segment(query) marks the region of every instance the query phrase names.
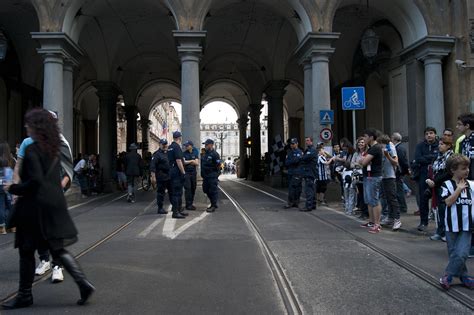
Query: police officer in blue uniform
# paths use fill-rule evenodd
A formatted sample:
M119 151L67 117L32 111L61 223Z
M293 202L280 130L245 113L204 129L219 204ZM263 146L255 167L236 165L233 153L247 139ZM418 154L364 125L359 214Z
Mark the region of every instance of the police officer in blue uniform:
M183 152L185 171L186 172L184 180L185 200L185 208L188 210L196 210L196 207L193 205L196 188L197 180L197 167L199 164L199 153L196 148L194 148L192 141L188 140L188 141L184 143L185 151Z
M285 162L288 170L289 186L288 202L285 206L286 209L293 207L299 208L298 206L302 188L302 175L301 160L303 153L298 147L298 141L295 137L290 140L290 150L287 155Z
M173 141L168 149L168 157L170 165L171 196L172 212L172 218L179 219L185 218L189 214L182 210L181 201L183 190L184 178L185 172L183 158L183 153L181 149L182 133L176 130L173 134Z
M203 143L205 146L205 152L201 158L201 175L203 179L203 192L207 195L211 202L210 206L205 210L208 212L214 212L218 208L217 204L218 196L218 177L220 174L220 168L221 162L219 154L213 149L214 143L212 139L208 139Z
M313 141L311 137L305 137L306 150L301 158L301 166L303 177L305 189L306 203L306 207L300 210L303 211L311 211L316 208L315 197L315 181L317 177L317 170L318 154L315 149L313 145Z
M168 141L165 139L160 139L160 149L153 153L152 159L150 165L150 171L155 174L155 179L157 187L157 198L158 214L167 214L168 212L163 208L164 198L166 191L168 191L169 198L171 203L170 170L170 166L168 158Z

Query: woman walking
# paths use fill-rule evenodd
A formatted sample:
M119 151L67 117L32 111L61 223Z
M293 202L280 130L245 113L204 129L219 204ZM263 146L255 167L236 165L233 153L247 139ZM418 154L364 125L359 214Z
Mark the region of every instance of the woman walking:
M20 173L21 183L5 186L6 190L19 197L16 204L16 209L9 224L17 227L15 246L19 249L20 263L20 273L19 290L16 297L2 305L4 309L13 309L27 307L33 304L32 287L35 271L35 263L34 252L39 248L48 247L54 259L60 261L78 285L80 292L80 298L77 303L82 306L89 298L95 289L91 283L87 280L76 260L65 248L77 241L77 231L69 214L60 179L60 140L59 129L56 121L48 111L43 109L34 109L26 114L25 121L28 134L33 138L34 142L27 147Z

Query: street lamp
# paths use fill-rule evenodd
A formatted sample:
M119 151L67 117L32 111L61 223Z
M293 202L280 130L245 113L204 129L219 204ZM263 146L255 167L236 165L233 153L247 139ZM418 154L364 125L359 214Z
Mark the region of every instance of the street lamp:
M227 137L227 133L225 131L221 132L215 133L216 138L220 140L221 159L223 159L223 153L224 141Z
M3 31L0 30L0 61L4 60L6 56L8 45L8 41Z
M379 41L379 37L372 28L368 28L364 33L361 40L361 46L363 54L366 58L370 59L376 56L378 51Z

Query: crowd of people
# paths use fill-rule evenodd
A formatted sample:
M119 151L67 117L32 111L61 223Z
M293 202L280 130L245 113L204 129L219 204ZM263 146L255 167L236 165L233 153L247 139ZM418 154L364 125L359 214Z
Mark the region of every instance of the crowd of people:
M372 128L364 130L358 139L355 147L345 138L331 148L321 143L314 147L312 138L305 137L305 150L300 148L296 138L290 139L285 164L287 168L289 190L286 208L298 208L304 184L305 206L299 211L311 211L316 209L316 204L327 205L325 197L328 182L333 178L340 184L345 213L352 216L359 210L361 219L368 220L360 226L366 228L370 234L378 234L384 226L396 231L402 227L400 214L408 211L405 196L412 193L405 182L408 175L417 185L417 202L419 210L414 213L421 218L417 229L422 232L426 231L431 213L436 223L436 232L430 236L430 240L447 242L449 261L444 276L440 278L440 285L448 290L455 276L466 286L474 289L474 278L467 275L466 258L474 256L474 240L472 236L474 229L474 210L473 206L474 188L474 113L459 115L456 127L459 135L456 140L452 129L447 127L439 137L435 128L427 127L424 131L424 140L416 145L414 161L409 162L406 149L402 143L402 136L396 132L390 136Z

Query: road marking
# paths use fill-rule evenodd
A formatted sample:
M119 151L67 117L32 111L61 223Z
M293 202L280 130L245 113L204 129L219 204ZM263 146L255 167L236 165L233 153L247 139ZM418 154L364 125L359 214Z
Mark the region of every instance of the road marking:
M160 222L164 220L164 217L161 216L155 220L144 230L137 236L143 238L144 238L148 236L148 235ZM146 212L147 211L149 207L153 206L154 202L152 202L152 204L146 208L145 209L144 211ZM170 206L168 210L172 207Z
M169 239L174 239L186 230L195 224L199 222L209 215L209 213L207 212L203 212L200 216L193 219L182 226L175 231L171 233L167 237L171 238Z
M176 220L178 219L173 219L172 216L172 212L170 211L169 210L171 210L171 205L170 205L168 214L166 216L165 222L163 228L163 235L166 237L170 238L170 237L174 231L175 226L176 224Z

